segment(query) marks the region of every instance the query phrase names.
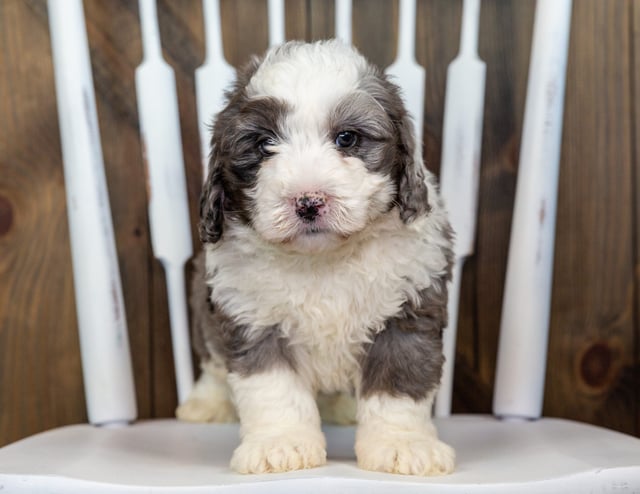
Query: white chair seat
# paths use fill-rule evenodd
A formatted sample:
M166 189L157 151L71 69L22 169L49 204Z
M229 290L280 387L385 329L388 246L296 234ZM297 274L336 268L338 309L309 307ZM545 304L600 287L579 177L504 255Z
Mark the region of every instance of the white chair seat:
M265 492L288 493L343 492L396 493L401 486L403 493L464 493L473 484L476 493L519 493L638 492L640 488L640 439L604 429L559 419L543 419L533 422L504 422L483 415L460 415L436 420L441 437L456 448L458 456L456 473L446 477L422 478L368 472L357 469L353 449L354 427L326 427L329 461L325 467L289 473L253 476L235 474L227 468L230 456L238 441L238 425L187 424L171 420L143 421L127 428L99 428L88 425L70 426L45 432L0 449L0 488L4 492L61 492L73 494L82 490L94 493L151 492Z

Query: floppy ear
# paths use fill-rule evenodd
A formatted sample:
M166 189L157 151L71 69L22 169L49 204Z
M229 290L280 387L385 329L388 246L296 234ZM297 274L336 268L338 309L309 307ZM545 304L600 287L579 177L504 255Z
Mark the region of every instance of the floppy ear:
M425 170L420 151L416 153L416 142L413 123L406 109L398 87L388 79L386 75L378 69L372 66L362 79L360 85L367 92L380 104L387 114L394 127L396 145L394 161L393 176L398 188L395 201L399 207L400 215L403 222L408 223L430 210L427 187L425 183Z
M398 194L397 201L399 206L401 219L407 224L419 216L430 211L427 188L425 182L424 165L420 153L416 153L416 140L414 136L413 124L407 113L403 111L403 116L398 120L394 120L398 137L400 166L398 180Z
M221 181L221 167L219 161L216 157L217 153L214 146L209 164L209 172L200 197L200 217L199 230L200 238L203 243L215 243L221 238L223 231L224 215L223 211L224 193Z
M261 59L254 57L238 71L236 80L230 89L225 92L226 105L224 109L216 116L211 141L211 155L209 161L208 175L201 194L200 203L200 219L199 228L200 238L203 243L216 243L223 235L225 197L223 171L223 161L228 154L229 148L234 142L234 137L229 130L234 127L232 123L239 115L242 104L246 97L245 88L261 63Z

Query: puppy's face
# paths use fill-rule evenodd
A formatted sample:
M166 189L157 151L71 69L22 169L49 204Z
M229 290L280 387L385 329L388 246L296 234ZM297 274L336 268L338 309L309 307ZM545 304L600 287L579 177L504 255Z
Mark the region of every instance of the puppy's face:
M250 226L266 241L300 252L315 252L334 248L397 207L403 220L408 221L428 208L421 161L414 159L414 145L410 123L396 88L352 49L335 42L312 44L290 43L272 52L241 74L225 109L218 115L212 141L213 149L209 173L201 203L201 235L204 242L214 242L220 239L226 227L235 222Z

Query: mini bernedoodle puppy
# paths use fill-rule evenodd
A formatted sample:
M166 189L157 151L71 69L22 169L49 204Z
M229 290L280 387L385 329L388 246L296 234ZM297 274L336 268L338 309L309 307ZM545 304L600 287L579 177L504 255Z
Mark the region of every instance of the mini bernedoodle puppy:
M202 193L200 233L206 251L197 264L193 293L195 345L202 358L202 374L188 400L177 409L179 418L195 421L231 421L240 418L242 442L231 458L231 467L241 473L280 472L323 465L326 461L326 445L316 398L322 393L327 414L345 422L349 400L336 392L355 395L357 465L364 469L415 475L445 474L454 468L454 451L438 439L430 414L443 363L441 334L446 324L447 287L452 259L451 231L432 175L425 169L409 118L396 86L352 48L336 41L311 43L291 42L272 50L241 72L214 124L209 172Z

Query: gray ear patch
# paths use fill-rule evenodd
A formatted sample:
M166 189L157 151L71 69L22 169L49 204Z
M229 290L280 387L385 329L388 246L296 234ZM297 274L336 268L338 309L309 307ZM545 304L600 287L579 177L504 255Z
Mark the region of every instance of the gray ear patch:
M387 78L381 71L375 68L371 68L369 73L364 76L360 87L374 98L384 110L394 127L397 151L395 160L393 164L395 168L392 172L392 177L396 182L398 190L396 200L402 220L407 223L430 211L428 192L424 182L425 170L422 160L415 160L416 139L413 130L413 124L401 98L399 88L391 82Z
M246 224L250 224L253 206L247 194L255 182L257 173L263 158L259 151L259 141L270 133L277 134L282 120L287 111L286 105L276 99L266 98L251 100L247 97L246 88L259 65L259 60L255 59L240 72L233 88L226 93L227 103L224 109L216 116L211 141L211 155L209 161L209 172L200 198L200 238L203 243L215 243L221 239L226 222L237 221Z
M224 218L223 210L224 194L217 171L218 166L214 163L212 158L210 165L211 170L203 189L200 200L200 214L199 233L201 242L206 243L215 243L222 237Z
M410 222L420 215L430 212L431 208L428 201L428 195L427 188L424 182L424 175L418 166L414 164L407 164L400 177L398 188L398 203L400 207L400 215L402 220L406 223Z
M402 117L395 122L400 144L402 166L398 183L398 202L400 209L400 216L405 223L411 222L416 218L430 211L428 192L425 182L424 164L421 159L415 160L416 141L413 130L413 124L403 105L402 110Z

